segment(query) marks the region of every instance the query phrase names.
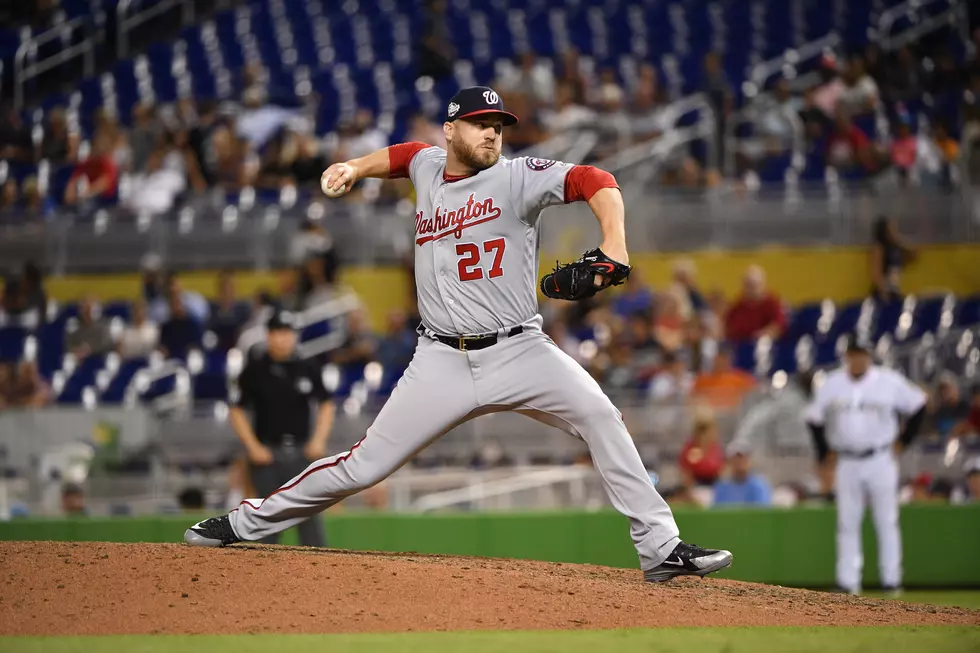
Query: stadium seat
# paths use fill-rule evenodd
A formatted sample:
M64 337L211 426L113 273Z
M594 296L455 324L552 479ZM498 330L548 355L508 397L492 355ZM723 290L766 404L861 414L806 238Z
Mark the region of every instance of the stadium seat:
M8 326L4 327L0 327L0 363L15 363L21 360L23 356L25 343L28 335L27 329L17 326Z

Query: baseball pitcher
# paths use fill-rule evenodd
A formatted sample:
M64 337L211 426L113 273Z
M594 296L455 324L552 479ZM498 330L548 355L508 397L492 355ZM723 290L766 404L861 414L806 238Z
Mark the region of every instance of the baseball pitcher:
M362 178L411 178L417 193L415 221L415 271L421 320L417 349L411 363L363 439L347 452L317 461L265 499L247 499L228 515L204 520L185 531L185 542L195 545L218 546L259 539L288 528L389 476L418 452L456 426L483 414L514 410L585 441L612 504L630 520L631 533L646 581L659 582L681 575L703 576L731 565L731 552L701 548L681 541L670 508L654 488L619 412L588 373L544 334L537 304L538 241L541 213L548 206L577 201L587 201L601 226L602 244L573 263L561 266L541 280L540 287L546 296L576 301L623 281L629 275L622 196L613 176L599 169L534 158L502 158L502 129L518 122L490 87L469 87L457 93L447 107L443 126L447 150L418 143L397 144L357 159L332 165L323 174L322 185L327 196L341 196Z

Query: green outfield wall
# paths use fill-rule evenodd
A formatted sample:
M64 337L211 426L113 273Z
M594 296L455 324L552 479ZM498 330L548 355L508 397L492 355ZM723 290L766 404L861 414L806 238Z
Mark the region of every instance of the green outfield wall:
M326 518L329 545L334 548L521 558L627 567L638 566L625 518L614 512L566 512L538 513L462 513L427 515L375 513L331 513ZM703 511L677 509L676 516L684 540L708 546L729 548L735 555L735 564L723 577L793 586L824 587L834 583L834 511L829 508L804 508L788 510L742 509ZM901 517L907 587L980 587L980 506L921 505L903 507ZM184 528L196 518L192 515L137 518L96 518L61 520L24 519L0 523L0 540L62 540L132 542L180 542ZM871 523L865 521L865 583L869 588L877 584L877 558ZM286 533L283 543L296 543L294 533Z

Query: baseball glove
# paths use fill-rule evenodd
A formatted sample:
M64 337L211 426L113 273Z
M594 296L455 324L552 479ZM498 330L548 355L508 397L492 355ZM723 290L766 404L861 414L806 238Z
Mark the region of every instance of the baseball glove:
M622 284L629 276L632 267L614 261L604 254L598 247L585 253L581 259L563 265L557 262L554 271L541 278L540 287L544 295L550 298L576 301L585 299L610 286ZM597 284L595 278L598 274L602 282Z

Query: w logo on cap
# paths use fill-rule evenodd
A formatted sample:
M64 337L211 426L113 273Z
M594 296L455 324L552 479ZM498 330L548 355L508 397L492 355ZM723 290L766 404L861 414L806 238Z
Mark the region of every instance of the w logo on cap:
M494 90L488 90L483 92L484 99L488 104L495 105L499 103L499 96Z

